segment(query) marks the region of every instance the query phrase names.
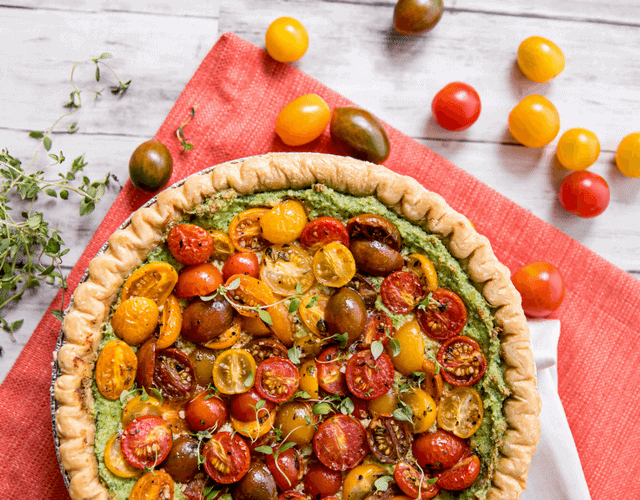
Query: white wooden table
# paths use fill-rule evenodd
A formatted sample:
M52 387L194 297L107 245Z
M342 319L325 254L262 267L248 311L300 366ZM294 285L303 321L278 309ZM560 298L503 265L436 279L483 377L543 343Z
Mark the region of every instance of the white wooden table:
M626 178L617 171L613 161L618 143L626 134L640 130L640 3L635 0L576 0L561 2L554 0L445 0L445 15L433 31L414 40L394 35L392 24L394 0L194 0L6 0L0 10L0 145L25 162L30 158L38 142L26 136L30 131L47 129L62 112L70 91L69 75L73 62L109 51L114 57L108 61L123 80L132 79L131 88L120 100L106 92L94 103L88 93L76 117L80 130L72 135L61 133L54 136L52 152L63 151L68 161L86 152L87 174L96 179L109 171L117 176L93 214L79 219L76 203L41 200L48 219L59 227L70 250L64 259L64 269L71 269L126 180L129 156L138 144L153 136L182 90L220 34L230 31L262 47L269 22L286 14L303 22L310 34L310 50L294 65L451 161L628 272L640 276L640 179ZM601 140L602 154L591 170L606 177L613 196L608 210L597 219L583 220L566 214L557 202L557 187L568 172L554 162L555 146L562 131L579 126L593 130ZM520 98L537 92L553 100L561 116L561 133L551 145L541 149L528 149L517 144L507 131L507 115ZM467 82L476 88L482 98L482 113L477 123L466 132L452 133L439 128L431 118L430 103L437 90L455 80ZM521 75L514 61L518 43L532 34L555 40L568 59L564 73L548 84L535 84ZM12 343L8 334L1 332L0 382L4 378L57 291L50 287L44 287L22 299L18 307L5 312L9 321L25 318ZM76 81L98 89L113 84L104 70L101 83L94 82L92 63L77 71Z

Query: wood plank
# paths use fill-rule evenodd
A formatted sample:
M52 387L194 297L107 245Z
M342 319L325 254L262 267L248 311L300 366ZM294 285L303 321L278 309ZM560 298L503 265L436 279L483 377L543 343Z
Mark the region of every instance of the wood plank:
M23 9L28 9L52 11L71 11L89 13L109 12L114 13L136 13L153 14L176 17L189 16L204 19L217 19L219 12L219 0L198 0L186 2L178 2L166 0L135 0L131 1L123 0L47 0L45 4L42 0L8 0L3 3L3 7L15 7Z

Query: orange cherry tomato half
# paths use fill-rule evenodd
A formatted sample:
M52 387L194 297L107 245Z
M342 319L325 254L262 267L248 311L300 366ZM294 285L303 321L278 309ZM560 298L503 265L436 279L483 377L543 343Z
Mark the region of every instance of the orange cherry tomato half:
M180 273L178 282L175 288L175 293L178 298L185 298L209 295L216 291L223 281L221 271L213 264L207 262L199 264L185 267Z
M229 235L223 231L212 229L207 230L213 239L214 250L210 258L210 259L220 261L226 261L235 252L235 248Z
M610 199L610 190L608 184L604 178L597 174L587 171L574 172L565 178L561 184L558 195L561 206L569 212L584 218L590 218L595 217L603 213L609 205Z
M246 474L249 469L250 463L250 453L249 448L243 439L239 436L230 432L217 432L205 445L202 452L204 459L204 467L206 472L214 481L224 484L229 484L237 482Z
M461 298L452 291L444 289L438 289L432 292L428 304L424 307L419 308L417 315L418 321L423 332L429 337L440 342L457 335L463 330L467 320L467 310Z
M167 236L167 244L170 251L175 258L180 262L187 265L193 265L205 262L212 254L214 249L212 236L206 230L199 226L192 224L178 224L171 229Z
M440 488L451 491L460 491L470 487L476 480L480 473L481 465L478 456L471 455L464 458L449 469L443 472L438 479L437 484Z
M352 394L361 399L368 400L377 398L389 391L394 381L394 366L389 356L383 353L375 360L370 350L362 350L353 355L347 363L345 372L346 382L348 387Z
M342 370L346 363L344 359L344 353L336 346L331 346L320 353L316 360L318 378L318 382L321 388L329 393L343 396L347 394L348 387L347 386L344 371Z
M486 360L477 342L470 338L465 336L457 336L449 339L442 344L436 356L437 361L442 367L442 376L444 380L453 385L460 386L469 386L474 384L480 380L486 371L487 367Z
M138 479L133 488L128 500L152 500L168 498L173 498L175 485L174 481L170 475L162 470L156 471L155 470L146 473Z
M440 488L435 484L429 483L430 475L427 473L422 473L413 465L405 461L398 462L394 469L394 477L399 487L405 494L411 498L418 498L420 492L420 498L424 500L435 497L439 492Z
M339 242L333 241L321 247L315 254L313 258L313 272L318 282L325 286L339 288L349 283L356 273L356 264L352 253L346 246Z
M551 142L558 134L560 127L560 117L557 110L551 101L542 96L536 95L531 95L526 97L517 104L510 113L508 118L509 130L514 138L523 145L528 147L537 148L545 146Z
M172 293L165 302L163 308L159 323L159 332L156 347L159 349L164 349L170 347L177 339L181 331L182 323L182 308L178 300Z
M156 302L159 308L164 303L174 288L178 280L178 274L175 269L171 264L164 262L152 262L142 266L132 273L130 277L124 283L121 294L121 301L137 296L150 298Z
M640 177L640 132L632 133L623 138L623 139L618 146L616 153L616 164L621 173L629 177L635 178Z
M460 438L467 439L477 431L481 425L484 417L484 406L481 398L478 392L474 389L470 387L457 387L443 394L437 412L437 416L438 426L451 432Z
M255 387L259 394L267 400L278 403L286 401L294 394L298 387L299 383L299 372L295 365L289 360L282 357L272 357L261 362L257 370Z
M477 121L481 111L481 103L480 98L475 89L466 83L458 82L453 82L442 88L434 97L432 103L432 113L434 118L439 125L444 128L451 131L462 131L467 129Z
M172 433L168 425L162 418L156 416L148 415L134 419L125 429L122 434L121 443L122 452L129 463L138 469L152 468L159 464L166 458L170 451L173 443Z
M561 50L556 44L549 40L542 37L533 36L522 41L518 49L517 56L517 64L524 75L535 82L542 83L549 81L561 73L565 66L565 57Z
M313 438L313 449L317 457L324 465L333 470L342 471L352 468L359 464L369 452L366 432L361 423L354 418L346 415L335 415L321 423Z
M512 276L512 282L522 297L522 306L525 313L528 317L540 318L548 316L554 312L561 304L564 298L565 288L562 276L558 269L552 264L545 262L534 262L523 267Z
M271 23L266 32L265 37L265 41L266 49L270 56L277 61L285 63L296 61L302 57L308 49L309 41L308 33L303 25L296 19L289 17L280 17Z
M267 213L269 209L259 208L251 208L240 213L233 218L229 224L228 233L234 247L241 252L246 251L257 252L263 250L270 244L263 236L260 221L263 215Z
M226 281L224 286L228 287L237 280L238 286L227 291L226 296L230 304L243 316L257 317L260 314L253 308L258 307L262 307L273 304L275 301L273 294L267 284L260 280L247 275L233 275Z
M289 146L298 146L309 143L322 135L330 121L331 113L330 109L326 102L319 96L314 94L306 94L292 101L281 110L276 120L276 133L285 144Z

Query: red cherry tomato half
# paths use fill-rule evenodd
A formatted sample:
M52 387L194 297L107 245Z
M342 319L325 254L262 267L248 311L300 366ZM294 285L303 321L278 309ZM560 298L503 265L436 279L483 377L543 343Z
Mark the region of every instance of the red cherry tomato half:
M322 216L308 222L301 233L300 240L302 247L310 253L313 254L321 247L328 243L336 241L343 244L344 246L349 247L349 235L345 226L340 220L327 216Z
M392 385L394 380L394 366L389 356L383 353L375 360L370 350L364 350L358 352L351 357L347 363L345 372L347 385L352 394L362 399L368 400L377 398L388 392Z
M202 263L184 268L180 273L175 289L175 293L178 298L185 298L199 296L206 296L212 294L221 285L223 281L221 273L215 265L208 263Z
M348 389L347 387L345 375L341 370L345 365L344 354L337 346L331 346L320 353L316 360L316 364L318 373L318 382L320 387L329 393L343 396L347 394Z
M222 268L222 277L225 282L233 275L238 274L247 275L257 279L259 278L259 273L260 267L258 258L256 254L251 252L240 252L232 255L226 260Z
M257 417L261 417L271 411L275 408L275 404L271 401L265 399L259 394L255 385L249 391L231 396L229 406L229 410L232 417L243 422L255 421ZM256 409L258 402L263 399L264 403L257 411Z
M121 449L127 461L133 466L140 469L147 467L152 468L161 463L168 455L171 450L173 442L172 433L168 425L162 418L155 416L148 415L134 419L125 429L122 434L121 443Z
M380 289L380 295L383 302L393 313L407 313L413 310L422 299L424 294L421 282L413 273L402 271L396 271L388 276L382 281Z
M249 469L250 463L250 452L248 447L244 440L238 435L230 432L217 432L205 445L202 452L204 459L204 467L206 472L214 481L224 484L229 484L237 482L246 474Z
M479 475L481 466L479 458L475 455L470 455L460 461L449 469L442 472L438 479L437 484L440 488L452 491L461 491L471 486L475 481Z
M333 470L342 471L352 468L359 464L368 453L367 438L365 429L358 420L346 415L335 415L321 423L313 439L313 446L316 456L324 465Z
M421 499L429 499L435 497L439 492L440 488L435 484L430 484L428 480L432 478L426 473L421 473L416 467L405 461L396 464L394 471L394 477L399 487L406 496L417 499L419 495Z
M280 490L285 491L296 487L302 479L303 474L302 461L300 454L295 448L290 448L277 455L277 465L274 455L266 455L266 463L275 481L277 486Z
M283 402L292 397L299 385L299 372L297 368L290 360L280 357L274 357L265 360L258 366L256 376L256 389L261 396L267 400L277 403Z
M561 304L563 300L565 291L564 282L562 276L557 268L551 264L546 262L535 262L525 266L516 272L512 277L512 281L522 297L522 306L526 316L539 318L548 316L556 310Z
M167 243L170 251L175 258L180 262L187 265L193 265L203 263L212 255L214 248L213 239L209 233L201 227L193 224L180 224L173 227L169 232L167 239Z
M391 318L384 311L378 310L369 311L364 333L362 338L362 342L356 346L360 349L369 349L374 341L380 341L385 347L389 342L394 333L394 328Z
M419 308L417 315L418 321L423 332L429 337L439 342L443 341L459 334L465 326L467 319L467 313L466 308L461 298L452 291L444 289L438 289L432 292L428 305L423 308Z
M202 431L209 429L217 429L221 427L227 419L228 412L225 403L212 392L208 391L201 393L186 403L185 408L185 417L190 428L195 432Z
M438 362L442 367L441 373L443 378L452 385L461 386L469 386L474 384L480 380L486 371L487 367L486 360L477 342L470 338L465 336L456 336L444 342L437 353L436 358Z
M451 131L462 131L468 129L479 117L481 110L481 104L479 95L474 88L467 84L459 82L453 82L442 88L435 96L432 102L432 111L434 118L439 125L444 128Z
M343 482L341 472L332 470L319 462L314 462L309 467L304 477L304 489L307 494L315 500L329 496L334 495L340 491Z
M603 213L608 206L610 201L610 192L608 184L606 180L597 174L587 171L579 171L571 174L565 178L561 184L559 191L559 201L563 208L569 212L584 218L588 218L595 217Z
M412 446L413 456L417 461L419 466L423 468L427 467L438 469L442 469L451 467L455 464L464 456L468 453L469 447L465 440L441 429L437 429L435 432L421 434L413 443Z

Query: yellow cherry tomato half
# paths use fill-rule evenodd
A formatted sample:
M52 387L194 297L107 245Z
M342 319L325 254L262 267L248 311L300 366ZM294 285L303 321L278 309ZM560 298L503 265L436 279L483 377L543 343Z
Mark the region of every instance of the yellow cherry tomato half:
M542 37L533 36L522 41L518 49L517 56L517 62L520 69L527 78L539 83L543 83L551 80L561 73L565 66L565 58L563 53L559 47L551 41Z
M212 238L213 242L214 250L210 258L212 260L225 261L236 252L232 241L229 235L221 230L209 229L208 231Z
M138 479L133 488L128 500L148 500L173 499L175 484L171 476L167 473L161 470L157 471L154 470L146 473Z
M472 387L460 386L444 394L441 398L437 412L437 417L438 425L444 429L454 433L455 435L464 439L468 438L476 432L480 426L483 420L483 404L480 395Z
M619 170L626 176L635 178L640 177L640 132L636 132L628 135L621 141L617 149L616 156L616 164Z
M299 390L307 393L311 399L319 399L319 393L318 372L316 364L313 359L302 364L299 370L300 375L299 386Z
M114 400L118 399L123 391L128 390L132 387L135 380L137 368L137 359L136 355L129 345L120 340L113 340L106 343L99 355L96 363L95 376L96 385L103 396L110 400Z
M134 419L144 416L157 416L163 418L163 409L159 400L151 396L138 395L127 402L122 411L122 429L126 428Z
M206 347L212 349L225 349L235 344L238 340L242 331L242 321L240 315L233 320L232 325L224 332L219 336L208 342L203 344Z
M409 270L419 278L425 288L426 293L434 291L439 288L438 285L438 277L433 263L425 256L421 254L414 253L410 255L407 260L407 266Z
M132 478L137 476L142 473L142 470L135 468L127 462L122 451L120 442L121 440L119 433L115 433L107 442L104 453L104 461L107 468L115 475L122 478Z
M262 436L271 430L276 416L276 409L270 412L264 411L260 411L257 419L250 421L241 421L231 416L230 419L232 426L240 435L255 440Z
M320 96L313 94L306 94L292 101L281 110L276 120L276 133L286 145L293 146L299 146L310 142L319 137L323 133L330 121L331 113L328 105Z
M347 473L343 485L343 494L342 498L345 500L361 500L369 496L376 491L374 484L377 479L387 474L386 468L378 464L373 463L356 466Z
M526 146L535 148L542 147L550 143L558 134L560 127L560 118L557 110L553 104L549 100L542 96L536 95L532 95L526 97L515 106L509 115L508 122L510 132L517 141Z
M341 287L349 283L355 274L356 270L355 260L349 249L341 243L337 242L332 242L323 246L314 254L313 261L313 271L317 281L323 285L336 288Z
M324 319L326 309L329 298L329 295L323 293L312 292L301 298L298 312L303 323L316 337L326 337L328 327Z
M308 48L309 42L308 34L304 26L296 19L289 17L281 17L272 22L266 31L265 40L266 49L270 56L277 61L282 62L292 62L298 60L304 55Z
M253 386L255 381L256 365L254 358L249 352L243 349L230 349L222 353L217 357L213 367L213 381L216 388L223 394L237 394L246 392Z
M398 390L395 383L388 392L379 397L367 402L369 410L374 416L384 414L392 414L397 407L398 401Z
M561 165L568 169L576 171L584 170L591 166L598 159L600 152L600 143L596 135L592 132L586 129L580 128L573 128L565 132L559 140L556 154L557 158Z
M423 365L424 357L424 341L422 332L419 324L416 320L412 320L403 324L397 331L393 337L400 343L400 351L397 356L391 356L395 369L407 376L413 372L420 371Z
M181 331L182 323L182 309L180 303L172 293L165 302L163 308L159 323L159 333L156 345L156 349L165 349L172 345L177 339Z
M293 242L299 238L303 229L307 222L307 216L304 207L300 202L293 200L286 200L279 203L261 217L260 221L263 237L270 242L274 244L285 244Z
M178 274L174 267L170 264L165 262L152 262L138 268L125 282L122 289L121 300L123 301L131 297L139 296L149 298L155 301L159 307L163 305L175 286L178 280Z
M412 424L414 433L421 433L426 431L432 426L436 419L436 404L432 397L426 392L421 389L412 388L407 392L403 393L399 398L412 409L413 415Z
M139 346L151 336L154 332L158 323L160 315L158 307L154 300L144 297L132 297L120 303L113 315L111 320L111 324L116 335L130 345L135 346Z

